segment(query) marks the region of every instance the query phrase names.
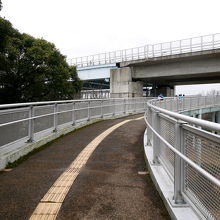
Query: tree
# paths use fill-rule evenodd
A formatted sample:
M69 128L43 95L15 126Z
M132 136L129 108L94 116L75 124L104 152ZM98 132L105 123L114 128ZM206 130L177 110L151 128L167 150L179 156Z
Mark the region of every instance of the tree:
M220 90L217 90L213 89L211 90L206 92L206 95L209 96L215 96L220 95Z
M75 67L70 67L67 63L64 57L55 46L55 45L43 39L38 39L26 34L21 34L11 26L10 22L1 19L0 24L3 28L4 35L0 36L4 42L0 47L1 56L0 61L3 67L0 73L0 102L3 103L26 102L32 101L55 100L72 99L76 93L80 92L81 86L81 82L77 74Z
M0 12L2 8L2 4L1 0L0 1Z

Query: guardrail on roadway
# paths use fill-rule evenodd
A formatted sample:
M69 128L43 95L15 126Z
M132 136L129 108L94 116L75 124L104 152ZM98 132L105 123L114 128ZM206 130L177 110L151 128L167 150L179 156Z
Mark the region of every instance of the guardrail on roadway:
M163 166L172 181L174 190L174 204L183 204L186 202L191 205L205 219L220 219L220 135L216 134L220 132L220 124L199 119L180 114L180 112L196 109L205 108L213 106L220 106L220 96L209 96L207 97L198 96L194 97L185 97L184 99L172 98L168 98L164 100L152 100L148 102L148 108L145 116L145 120L148 126L146 135L147 141L146 146L153 146L153 164Z
M130 113L144 112L146 108L146 98L134 98L130 99L103 99L81 100L50 101L46 102L38 102L14 104L0 105L0 169L5 167L8 162L12 162L33 149L27 150L19 150L27 142L32 143L43 139L49 135L59 133L59 131L68 127L74 127L80 124L84 124L93 119L99 119L127 115ZM11 154L15 154L12 159ZM57 137L56 135L53 139Z
M92 66L110 64L117 63L125 61L128 61L144 59L167 56L188 53L197 52L202 51L220 49L220 33L208 35L190 38L167 42L155 44L151 44L139 47L121 50L98 54L70 59L67 61L71 64L79 68Z

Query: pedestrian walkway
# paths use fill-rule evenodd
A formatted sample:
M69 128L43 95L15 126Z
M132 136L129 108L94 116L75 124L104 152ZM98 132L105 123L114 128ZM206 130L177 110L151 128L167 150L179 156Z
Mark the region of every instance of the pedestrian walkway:
M80 129L58 140L43 150L35 154L11 171L0 173L0 220L11 219L59 219L63 220L74 219L170 219L145 167L143 147L143 136L145 128L145 123L141 115L137 115L119 119L103 121Z

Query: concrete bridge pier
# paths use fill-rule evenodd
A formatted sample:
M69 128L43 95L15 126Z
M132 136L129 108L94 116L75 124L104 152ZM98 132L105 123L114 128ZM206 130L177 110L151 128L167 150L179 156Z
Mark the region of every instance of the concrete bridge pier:
M111 69L110 74L110 97L113 98L125 98L138 97L142 97L143 95L143 82L141 81L133 81L132 78L132 68L128 67L124 67L124 68Z
M220 111L216 112L215 113L215 122L220 124ZM220 134L218 131L217 134Z
M220 123L220 111L216 112L215 113L215 121L216 123Z
M153 85L152 92L152 96L156 97L160 95L161 94L165 96L166 97L173 97L174 95L174 88L173 86L165 85L155 85L154 87Z
M143 95L143 83L145 82L132 78L133 72L133 68L131 67L122 67L124 68L111 69L110 72L110 97L113 98L125 98L138 97L142 97ZM162 94L167 97L173 97L174 95L174 86L164 85L157 85L155 84L152 89L151 96L157 96L161 94Z

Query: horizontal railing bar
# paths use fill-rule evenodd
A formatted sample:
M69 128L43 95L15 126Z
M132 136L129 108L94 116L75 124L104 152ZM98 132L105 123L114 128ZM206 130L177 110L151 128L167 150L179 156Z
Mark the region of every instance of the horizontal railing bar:
M145 116L145 121L148 127L160 140L176 154L180 157L191 166L204 176L208 179L213 183L219 187L220 187L220 181L205 170L195 163L188 158L183 154L181 153L177 150L161 136L156 132L148 122Z
M177 120L171 117L166 115L167 114L161 113L159 113L159 115L160 117L169 121L172 123L176 123L177 121Z
M91 106L82 108L78 108L69 110L55 112L41 115L30 117L14 121L0 124L0 127L6 126L31 120L42 118L48 116L58 115L64 113L72 112L76 111L92 109L109 107L118 106L130 105L130 104L134 105L134 103L122 103L116 104L118 103L113 103L111 104L95 106ZM116 101L119 99L101 99L103 100L98 99L96 100L92 99L92 101L90 100L86 102L85 101L81 101L87 104L87 102L99 101L100 103L104 101L109 101L116 100ZM47 107L53 107L53 105L51 105ZM31 103L30 106L33 106L33 103ZM25 105L28 103L22 103ZM54 104L57 103L59 102L54 102ZM28 108L24 110L29 110ZM70 103L74 103L75 101L74 102L70 102ZM45 103L49 103L47 102L42 102ZM13 113L15 112L11 112L9 113ZM40 102L41 104L43 103L41 102ZM135 102L136 104L138 103L136 102ZM139 102L142 103L144 102ZM139 99L138 97L137 99ZM119 100L121 100L120 98ZM36 104L37 106L37 103Z
M40 106L50 104L56 104L73 103L80 102L84 103L94 101L103 101L120 100L128 100L125 98L109 98L111 99L105 98L107 99L91 99L75 100L67 100L53 101L37 102L18 103L10 104L1 104L0 107L0 111L1 109L10 108L20 107L29 106L35 106L39 105ZM137 100L141 98L135 98L132 100Z
M220 124L219 124L212 122L206 121L201 119L193 118L189 116L184 115L170 111L167 110L153 105L149 102L148 101L148 106L153 109L168 115L177 119L185 121L189 123L193 124L206 128L219 132L220 132Z
M201 135L207 139L208 139L217 143L220 144L220 140L219 135L206 131L191 125L187 124L183 124L182 127L186 130L194 133L200 136L201 136Z
M89 100L84 99L82 100L67 100L55 101L39 102L34 102L22 103L8 104L4 104L0 105L0 109L7 108L13 108L17 107L32 106L42 105L51 104L57 104L68 103L81 102L85 102L85 103L89 101L91 101L91 99ZM92 101L100 101L100 99L92 99ZM110 99L102 99L103 101L108 100L112 100ZM120 99L119 97L118 99ZM123 99L122 97L121 99Z

